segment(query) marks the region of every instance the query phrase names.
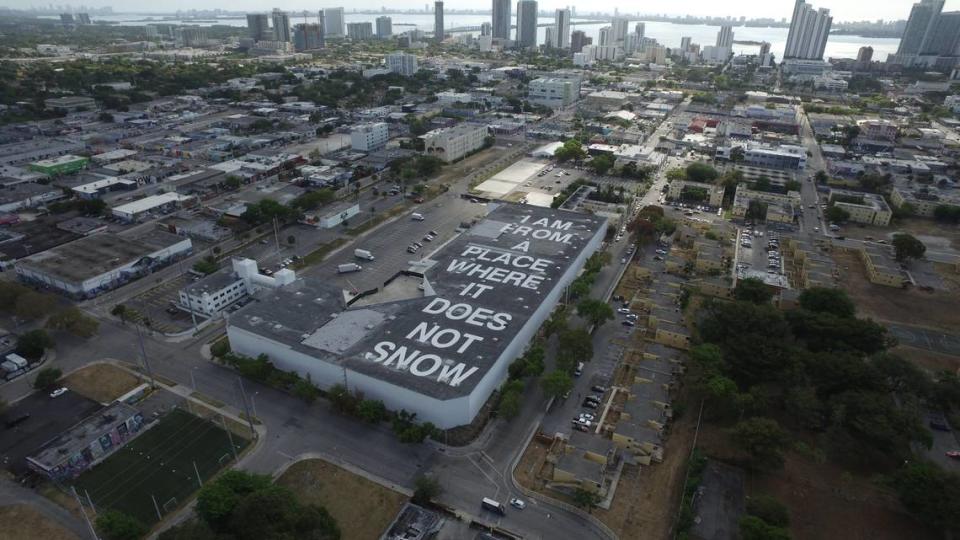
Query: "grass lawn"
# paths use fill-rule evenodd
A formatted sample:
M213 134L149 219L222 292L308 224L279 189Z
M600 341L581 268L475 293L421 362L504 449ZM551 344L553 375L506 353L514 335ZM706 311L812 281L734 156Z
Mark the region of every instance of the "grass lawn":
M2 537L7 540L79 540L77 536L53 521L48 519L39 511L27 505L20 504L0 507L0 531L3 531Z
M77 479L76 486L81 495L88 493L99 512L111 507L133 516L149 526L158 521L156 506L164 516L185 503L198 488L197 473L205 481L233 460L228 434L219 426L209 421L177 409L160 419L158 424L136 438L91 470L84 473ZM234 435L233 440L238 453L248 444L247 440Z
M63 379L63 385L80 394L101 403L110 403L139 385L141 381L136 375L110 364L92 364L69 375Z
M325 507L337 522L342 532L342 540L363 540L379 537L390 524L406 501L407 497L325 461L316 459L301 461L293 465L275 482L292 490L300 502L306 504L315 504Z

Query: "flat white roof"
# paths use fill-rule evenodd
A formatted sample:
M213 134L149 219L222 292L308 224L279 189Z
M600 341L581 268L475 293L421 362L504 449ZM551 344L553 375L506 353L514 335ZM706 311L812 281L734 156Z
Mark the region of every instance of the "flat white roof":
M126 149L117 149L92 156L92 159L99 162L117 160L132 156L138 153L138 151Z
M172 192L150 196L116 207L112 209L114 213L120 213L130 215L138 214L163 205L168 203L188 200L192 197Z
M117 177L109 177L104 179L85 184L72 188L76 193L93 194L104 188L114 185L120 184L129 185L137 185L136 181L126 179Z

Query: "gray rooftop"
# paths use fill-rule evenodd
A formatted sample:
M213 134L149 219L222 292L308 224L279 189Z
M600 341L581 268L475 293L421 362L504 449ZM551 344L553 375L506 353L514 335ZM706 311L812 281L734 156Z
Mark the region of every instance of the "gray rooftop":
M84 419L46 444L34 455L27 458L48 470L71 458L117 426L138 413L137 409L125 403L118 401L102 409L96 413Z
M434 294L404 299L391 298L382 303L344 309L344 292L324 279L303 277L282 288L265 290L256 295L257 300L230 316L230 325L263 336L299 352L438 399L450 399L469 394L494 364L555 286L562 275L594 236L605 230L605 219L585 214L520 205L505 204L492 211L483 222L455 238L434 254L422 271ZM409 361L420 355L439 357L440 367L428 376L414 376L405 364L401 369L393 351L404 353ZM440 347L420 333L435 331L464 336L455 345ZM546 231L552 238L533 238L531 230ZM521 224L533 229L521 230Z
M113 269L139 260L155 252L185 240L185 238L159 230L152 230L139 238L129 238L106 232L81 238L20 260L17 265L54 276L68 282L77 283L106 273Z
M204 277L192 284L184 288L187 294L194 296L201 296L205 293L212 293L220 290L241 280L233 271L231 267L211 274Z

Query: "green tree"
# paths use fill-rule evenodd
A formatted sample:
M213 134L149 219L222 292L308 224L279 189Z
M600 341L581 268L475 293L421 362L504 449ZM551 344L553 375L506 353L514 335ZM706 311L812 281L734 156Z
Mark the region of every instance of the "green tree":
M45 331L41 329L36 329L23 333L18 337L16 350L18 354L26 358L34 360L39 359L43 354L44 350L53 346L53 341Z
M208 275L216 272L219 268L219 264L213 256L207 256L193 265L193 270Z
M320 395L320 391L312 381L310 376L308 373L306 378L298 378L294 384L292 390L292 394L307 403L310 404L314 403Z
M892 242L895 252L896 260L903 262L909 259L918 259L923 257L927 248L919 239L909 234L903 233L899 233L894 235Z
M851 318L855 316L856 309L853 302L844 290L836 288L820 287L810 287L802 291L798 299L801 308L810 311L818 313L829 313L841 318Z
M76 306L68 306L55 313L47 320L46 327L50 329L67 331L76 336L84 338L89 338L97 334L99 327L99 321L84 314Z
M935 526L955 534L960 528L960 475L944 471L939 467L929 462L913 461L902 468L894 475L893 484L902 505L924 523Z
M615 163L615 160L611 154L601 154L596 156L589 162L589 166L599 175L604 175L612 169Z
M338 384L331 387L327 392L327 397L334 408L339 412L352 415L356 413L359 401L355 395L350 393L348 389L343 384Z
M577 488L573 495L573 498L576 505L587 509L589 513L603 500L598 493L581 488Z
M62 371L58 368L43 368L38 373L34 382L34 387L41 390L51 389L58 385L58 382L62 375Z
M824 211L824 215L827 221L831 223L845 223L850 217L850 213L846 210L835 205L831 205Z
M586 298L577 303L577 313L586 320L593 326L599 326L609 320L614 320L614 312L611 306L607 303L600 300L590 298Z
M229 530L237 540L258 540L268 538L308 538L322 540L334 540L340 538L340 532L336 523L326 510L314 505L306 506L299 503L288 488L275 485L270 485L244 496L238 503L229 520Z
M569 161L579 161L586 158L587 154L579 141L571 139L565 142L561 147L556 150L554 154L558 161L562 162Z
M682 180L686 180L686 171L681 168L674 168L667 171L666 176L668 181Z
M557 368L572 373L577 362L584 361L589 361L593 355L592 338L588 331L582 328L574 328L565 331L559 335L559 345L557 361Z
M746 514L758 517L768 524L780 527L786 527L789 523L789 514L786 506L775 498L765 494L759 494L747 498L746 507Z
M691 181L705 183L712 183L719 175L718 171L707 163L700 162L696 162L687 166L685 173L686 179Z
M372 400L364 399L358 406L357 414L363 421L374 424L382 422L386 417L387 411L383 401L377 400Z
M416 503L422 505L428 504L441 495L443 491L441 484L436 478L430 476L422 475L415 478L415 488L412 499Z
M773 292L766 285L763 281L758 278L749 277L739 280L734 290L734 296L737 300L749 302L756 304L768 304L773 297Z
M147 534L148 529L144 524L135 518L129 515L116 510L106 510L98 515L96 519L96 527L103 537L107 540L138 540Z
M748 515L740 518L739 523L740 540L790 540L789 533L783 528L772 525L757 516Z
M512 419L518 415L521 409L522 396L525 384L519 380L508 380L503 388L498 406L498 415L508 419Z
M788 443L787 434L774 419L755 417L742 421L735 425L731 433L735 444L748 453L751 459L751 466L761 469L773 469L780 468L783 464L783 453Z
M550 397L559 398L571 390L573 386L573 382L569 373L558 369L551 372L544 376L542 380L542 385L545 393Z
M111 310L111 315L118 317L122 323L126 323L126 318L128 314L128 308L124 304L120 303L115 305Z
M818 170L814 176L815 182L819 184L825 184L828 182L829 178L827 174L824 170Z
M206 483L198 493L195 511L200 518L216 531L226 532L232 515L242 499L249 494L265 489L271 485L270 477L237 470L229 470L214 480Z
M29 320L37 320L49 315L56 305L56 300L53 296L28 290L16 298L15 313L17 317Z

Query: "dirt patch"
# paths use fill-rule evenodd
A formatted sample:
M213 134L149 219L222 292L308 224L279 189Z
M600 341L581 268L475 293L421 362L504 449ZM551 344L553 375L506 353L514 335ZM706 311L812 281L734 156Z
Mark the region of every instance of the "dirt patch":
M92 364L68 375L63 381L64 385L73 391L101 403L110 403L122 396L142 383L139 377L111 364Z
M296 462L275 482L292 490L300 502L307 504L315 504L325 507L338 523L344 540L378 538L388 527L407 500L405 496L322 460L314 459Z
M3 532L2 537L7 540L78 540L77 536L63 528L58 524L48 519L36 509L26 505L0 506L0 528Z
M851 539L892 540L904 538L923 539L943 538L934 530L928 529L904 513L894 494L878 486L865 477L852 475L829 463L817 464L792 454L787 456L784 469L773 475L748 475L747 485L748 495L763 493L771 494L789 508L791 537L797 540L831 538L843 530L843 537Z
M839 288L845 289L857 306L859 316L872 318L878 321L899 323L908 325L940 329L951 333L960 327L960 310L956 309L958 295L954 292L925 292L918 289L900 289L873 284L867 279L863 263L852 253L835 252L833 256L841 272Z
M869 540L892 540L902 538L929 539L938 538L936 531L929 530L906 514L893 492L875 483L869 473L851 472L833 463L811 457L817 452L804 453L788 452L783 469L769 474L746 472L746 496L765 494L773 496L788 507L790 518L790 535L796 540L811 540L837 537L837 531L843 531L843 538ZM726 426L709 423L703 423L697 445L711 458L731 463L743 463L747 458L731 443Z
M645 466L625 466L622 473L610 510L597 509L593 513L622 538L670 538L678 507L688 459L693 442L696 423L696 411L686 410L673 425L664 446L664 459L662 463Z

